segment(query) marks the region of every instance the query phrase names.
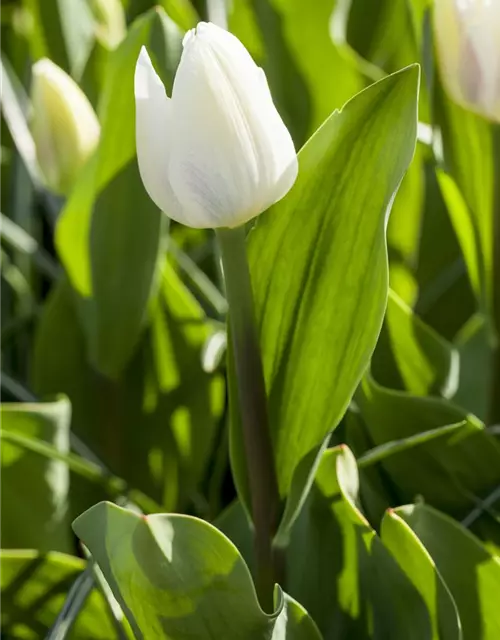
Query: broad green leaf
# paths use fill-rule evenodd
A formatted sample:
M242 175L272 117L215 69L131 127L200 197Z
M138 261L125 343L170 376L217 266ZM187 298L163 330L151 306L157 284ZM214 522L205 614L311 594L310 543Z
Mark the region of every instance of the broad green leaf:
M459 361L458 352L420 319L394 292L390 291L383 329L372 360L371 371L373 376L379 383L392 388L404 389L415 395L439 394L448 397L452 396L457 388L459 376Z
M0 554L2 611L1 626L2 637L26 640L39 640L46 637L62 608L70 587L85 568L86 562L73 556L52 552L42 554L34 550L2 550ZM71 640L109 640L116 637L107 604L102 595L95 589L89 596L80 612L68 637Z
M95 22L87 0L25 0L25 4L29 8L32 18L32 27L30 31L30 40L32 55L35 60L42 57L48 57L78 79L86 63L95 39Z
M385 389L368 377L363 380L357 399L368 437L373 445L377 446L392 440L410 437L427 430L466 421L463 426L438 439L431 440L413 449L383 460L381 465L386 482L390 480L389 504L396 505L413 501L417 495L422 495L426 501L438 508L462 518L500 483L500 448L495 440L484 428L483 424L465 410L445 400L434 398L424 398ZM500 525L496 525L488 534L500 541Z
M316 0L312 3L305 3L301 0L235 0L229 19L230 29L251 49L255 50L256 34L258 39L257 52L259 61L266 71L269 83L280 112L291 131L297 146L301 145L335 108L341 107L344 102L364 87L365 82L347 48L343 45L334 43L331 33L331 18L338 0Z
M436 640L462 640L462 627L456 604L444 580L431 557L423 545L405 521L394 510L389 510L385 515L382 521L381 532L381 539L408 577L418 590L424 600L431 617L431 621L433 629L432 638Z
M293 596L303 603L317 623L326 640L346 639L367 640L373 638L388 640L405 639L425 640L432 638L431 619L423 598L373 530L357 506L358 492L358 479L355 460L346 446L327 450L322 458L313 489L292 531L290 546L287 550L287 588Z
M303 460L317 451L325 437L340 421L372 353L380 330L387 299L387 259L385 232L390 205L413 154L416 131L416 104L419 72L417 67L411 67L375 84L359 94L326 121L299 153L299 176L295 185L286 197L258 220L248 239L248 251L268 396L270 421L280 493L284 498L290 491L293 477ZM244 463L240 432L233 423L231 435L233 470L241 497L246 501ZM301 467L300 475L306 479L310 475Z
M130 358L138 342L146 315L148 301L154 291L158 273L159 257L163 247L166 219L151 201L141 183L136 160L133 76L136 62L141 47L145 45L161 60L161 73L170 82L180 51L181 33L159 8L141 16L131 28L126 38L111 55L105 85L98 109L102 127L101 139L95 155L86 166L63 212L56 231L56 242L59 254L74 287L83 300L80 309L92 360L97 369L109 377L116 378ZM170 60L170 68L165 65L165 56Z
M408 524L425 547L434 561L439 572L445 581L457 605L463 628L463 640L496 640L500 635L500 610L498 606L498 594L500 590L500 558L489 553L477 538L449 517L425 505L412 505L397 508L394 512Z
M68 515L69 470L64 462L41 457L12 442L3 441L1 452L2 479L1 488L2 516L2 547L7 548L34 548L44 551L72 551L72 543ZM35 404L4 404L1 409L2 431L29 437L35 437L50 444L63 454L69 452L69 434L71 407L67 399L61 399L54 402Z
M34 386L37 393L44 395L64 391L71 400L73 408L73 431L119 476L169 510L181 508L190 501L207 469L217 427L223 410L224 386L220 374L207 375L201 368L201 353L211 329L199 306L169 266L161 278L159 298L151 308L148 328L133 359L116 382L106 380L93 369L86 356L85 339L79 323L71 288L64 282L58 285L46 304L38 329L34 362ZM80 503L79 512L102 497L102 493Z
M79 517L73 524L74 530L90 550L126 615L137 638L161 640L192 637L201 640L215 638L293 640L320 640L321 636L304 609L277 590L277 609L271 614L264 613L259 605L250 573L236 547L212 525L193 517L176 514L161 514L142 516L109 503L100 503Z

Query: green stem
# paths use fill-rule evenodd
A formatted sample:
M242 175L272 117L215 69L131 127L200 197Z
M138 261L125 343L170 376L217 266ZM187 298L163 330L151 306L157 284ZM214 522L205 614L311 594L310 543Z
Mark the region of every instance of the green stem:
M490 400L489 425L495 425L500 424L500 125L493 125L494 167L494 197L493 220L493 260L492 277L493 299L493 322L494 334L492 383Z
M254 541L257 569L257 589L263 608L270 611L273 605L273 592L276 570L272 541L276 531L280 501L274 463L272 444L268 424L266 394L260 351L255 321L251 282L246 254L244 226L236 229L223 229L216 231L220 245L229 310L229 321L239 400L254 527Z

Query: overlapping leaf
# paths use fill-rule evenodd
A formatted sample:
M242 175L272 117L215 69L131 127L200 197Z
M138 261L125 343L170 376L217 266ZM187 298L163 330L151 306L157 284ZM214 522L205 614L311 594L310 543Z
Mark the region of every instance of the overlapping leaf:
M201 520L178 514L158 514L145 517L123 509L109 503L100 503L79 517L73 524L76 533L89 548L104 574L116 598L121 605L138 639L162 639L192 637L209 640L213 638L288 640L321 640L320 634L304 609L278 589L276 593L276 610L268 615L260 608L250 574L236 547L213 526Z
M300 171L297 182L287 197L260 218L247 241L269 404L269 414L280 493L283 497L289 493L294 474L302 461L306 460L298 472L304 487L294 492L294 505L288 507L291 521L309 477L317 449L326 435L338 424L365 369L379 333L387 297L387 258L385 236L388 212L398 186L412 157L415 144L418 68L411 67L376 84L359 94L338 113L332 114L299 154ZM232 437L233 469L240 492L245 500L245 477L241 435L233 424Z

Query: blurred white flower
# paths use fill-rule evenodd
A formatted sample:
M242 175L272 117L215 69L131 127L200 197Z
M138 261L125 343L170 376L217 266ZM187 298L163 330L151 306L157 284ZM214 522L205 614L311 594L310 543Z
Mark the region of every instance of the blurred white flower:
M500 121L500 0L434 0L434 23L442 80L451 97L460 104L479 113L488 118Z
M41 59L34 64L32 72L32 81L31 94L33 111L31 125L39 165L48 187L58 193L68 195L82 167L97 145L100 134L100 126L96 115L88 99L71 77L49 59Z
M142 180L152 200L171 218L186 225L199 228L236 227L255 217L281 198L290 190L297 176L298 164L292 139L274 105L264 73L253 61L249 53L235 36L211 23L201 23L184 37L182 55L173 86L172 98L168 97L145 49L141 50L135 74L136 124L137 155Z
M116 48L126 35L126 21L125 12L121 0L88 0L96 23L96 34L103 44L112 49Z

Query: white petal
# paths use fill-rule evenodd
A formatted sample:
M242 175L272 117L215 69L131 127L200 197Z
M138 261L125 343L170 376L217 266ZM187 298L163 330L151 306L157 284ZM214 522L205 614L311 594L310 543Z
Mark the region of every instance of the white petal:
M135 75L136 131L136 144L139 169L141 177L147 192L156 205L170 217L184 224L188 224L183 214L182 208L170 186L168 178L168 167L170 156L173 111L171 101L166 94L164 86L154 69L146 49L142 47L136 66Z
M202 23L185 37L183 56L174 82L173 103L175 126L169 172L171 184L184 209L201 220L205 218L207 226L236 226L255 216L285 194L296 177L296 156L292 140L273 103L263 72L255 64L243 45L231 34L213 25Z
M271 178L268 194L268 198L263 209L264 210L285 196L294 184L298 174L298 160L292 139L278 112L272 102L272 109L269 109L269 117L265 119L266 132L270 142L270 150L267 156L268 163L270 164L269 171ZM260 69L260 80L271 101L272 99L264 71Z
M479 0L470 11L464 13L464 27L470 40L478 65L477 73L478 77L478 100L482 105L484 111L487 115L494 116L495 111L500 105L500 3L496 0Z

